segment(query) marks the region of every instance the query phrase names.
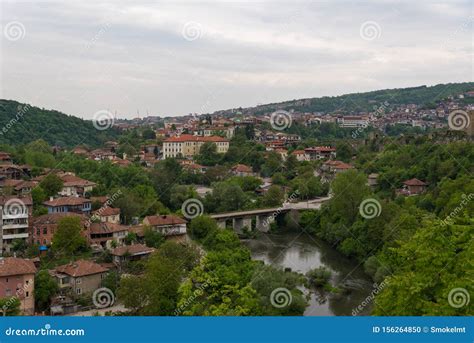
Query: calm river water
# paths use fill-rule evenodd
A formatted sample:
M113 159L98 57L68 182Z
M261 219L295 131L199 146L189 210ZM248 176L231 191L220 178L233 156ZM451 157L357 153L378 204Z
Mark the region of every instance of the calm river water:
M286 232L275 234L262 234L257 239L246 240L242 242L250 249L255 260L261 260L268 264L284 267L288 267L297 272L305 273L309 270L323 265L332 271L331 284L336 287L344 284L350 288L350 292L346 294L335 294L316 289L304 289L310 296L309 305L303 315L308 316L352 315L352 310L358 306L371 293L373 281L363 272L363 268L354 261L346 258L326 243L305 233ZM369 304L359 315L369 315L371 310Z

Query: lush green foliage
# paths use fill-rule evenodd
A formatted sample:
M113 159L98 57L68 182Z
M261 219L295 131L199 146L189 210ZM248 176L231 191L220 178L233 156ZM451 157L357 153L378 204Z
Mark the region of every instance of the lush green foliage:
M49 309L50 303L51 298L56 294L59 288L57 283L55 279L48 274L50 273L46 270L41 270L36 274L35 279L35 287L34 291L35 301L36 310L41 311L45 311Z
M25 144L38 139L43 139L51 145L57 145L65 147L72 147L85 142L92 146L98 146L107 141L112 139L117 136L117 132L112 129L100 131L94 128L92 122L83 120L76 117L67 115L57 111L42 109L28 105L9 100L0 100L0 127L6 127L10 128L5 132L1 130L0 139L0 143L11 144Z

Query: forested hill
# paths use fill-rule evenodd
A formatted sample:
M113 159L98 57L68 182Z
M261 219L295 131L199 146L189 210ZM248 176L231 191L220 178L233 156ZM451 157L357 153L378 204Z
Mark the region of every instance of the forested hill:
M43 109L16 102L16 101L0 99L0 143L14 145L28 143L38 139L42 139L46 141L51 145L57 145L63 147L72 147L82 143L86 144L93 147L99 146L106 141L112 139L119 134L113 129L110 129L102 131L95 129L91 121L86 121L79 118L56 111Z
M355 93L338 96L313 98L294 100L278 103L267 104L249 108L240 108L241 113L249 113L258 115L271 112L277 109L284 109L288 110L292 109L302 112L319 112L330 113L335 111L348 113L353 112L359 112L373 110L374 106L381 106L385 101L392 105L407 104L414 104L424 106L428 108L434 108L438 102L450 96L455 96L470 91L474 90L474 82L467 82L463 83L458 83L440 84L433 86L423 86L407 88L379 90L375 91L360 93ZM235 114L235 109L232 109L215 112L221 114ZM460 99L460 103L467 102L473 102L472 98Z

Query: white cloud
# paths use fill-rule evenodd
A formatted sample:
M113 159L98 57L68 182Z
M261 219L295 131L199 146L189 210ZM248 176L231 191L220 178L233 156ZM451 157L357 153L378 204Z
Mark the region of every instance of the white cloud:
M330 95L378 89L472 80L471 6L467 0L448 3L377 1L354 4L343 1L321 2L302 1L243 3L223 2L100 2L96 1L46 2L8 2L2 3L2 25L14 19L24 24L26 31L24 39L13 42L2 39L2 98L15 99L89 118L99 109L107 108L127 117L134 117L137 111L163 115L180 115L200 110L204 105L210 111L226 108L305 97ZM374 20L380 27L380 37L370 41L362 39L359 32L361 23ZM197 22L202 30L197 40L185 40L182 27L189 22Z

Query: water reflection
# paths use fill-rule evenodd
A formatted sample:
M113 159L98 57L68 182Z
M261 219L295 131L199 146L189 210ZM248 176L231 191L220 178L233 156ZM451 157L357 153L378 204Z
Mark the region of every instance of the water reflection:
M305 316L351 315L353 310L372 292L372 280L363 272L363 268L355 261L346 258L326 243L306 233L285 232L277 234L264 234L256 239L243 241L245 245L251 250L253 258L269 264L277 265L286 268L290 268L294 271L305 273L309 270L320 266L324 266L333 272L331 283L337 287L343 284L350 288L350 292L337 294L318 289L302 290L310 296L309 305L305 312ZM370 314L370 306L367 306L360 314L365 315Z

